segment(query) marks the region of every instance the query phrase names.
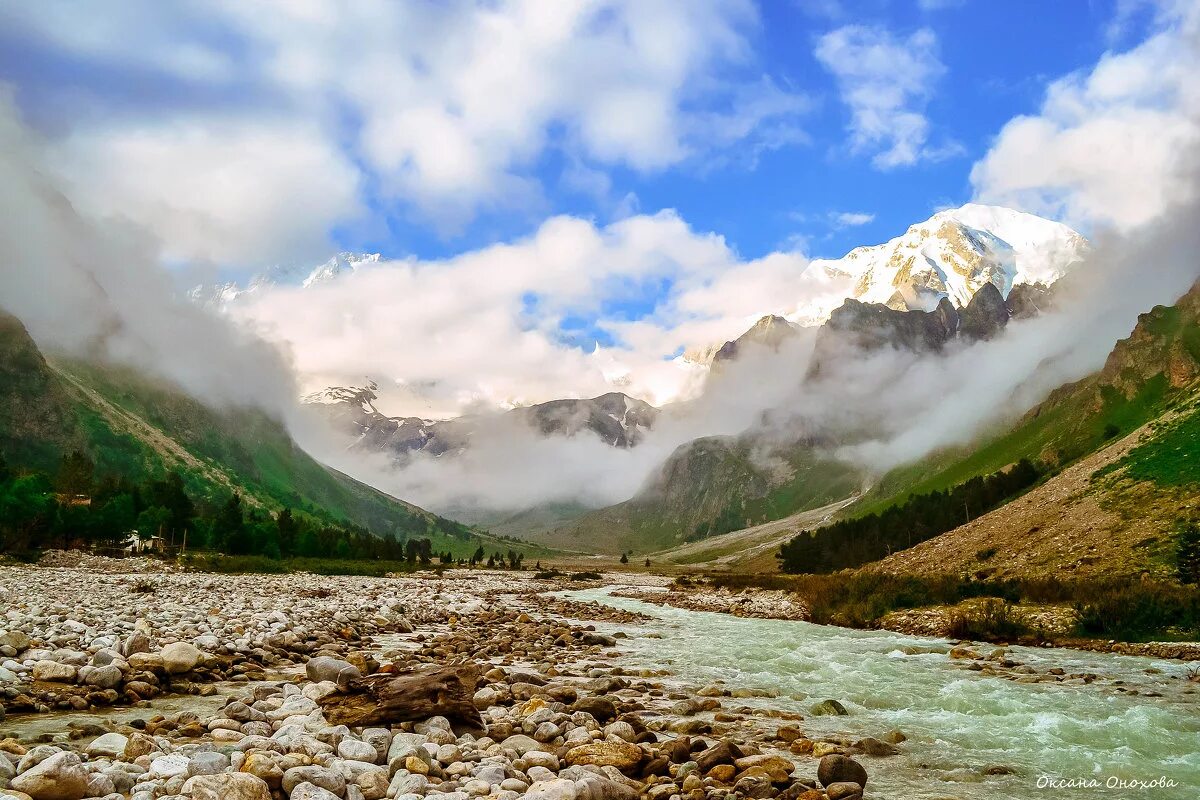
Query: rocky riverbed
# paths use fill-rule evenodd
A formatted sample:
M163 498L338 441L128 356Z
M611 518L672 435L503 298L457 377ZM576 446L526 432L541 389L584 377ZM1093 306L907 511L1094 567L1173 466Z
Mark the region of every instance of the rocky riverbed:
M869 777L856 755L881 758L904 749L902 732L881 730L877 737L807 736L802 714L771 706L769 694L733 684L682 686L661 669L630 669L622 663L621 642L646 616L596 603L545 597L543 592L565 586L518 573L448 572L442 577L230 576L194 573L79 569L62 557L51 567L0 567L0 594L8 599L0 623L0 703L9 717L0 723L0 798L43 800L198 798L202 800L400 800L490 797L514 800L797 798L819 800L860 797ZM407 680L389 719L362 725L338 723L369 686L386 690ZM422 694L420 684L435 674L451 676L445 688Z

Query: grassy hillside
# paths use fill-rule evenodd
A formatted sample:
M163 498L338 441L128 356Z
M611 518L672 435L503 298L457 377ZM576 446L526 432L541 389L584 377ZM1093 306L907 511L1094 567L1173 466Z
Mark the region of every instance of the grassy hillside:
M884 476L859 503L847 510L847 514L857 515L880 511L913 494L946 489L975 476L992 473L1026 457L1053 471L1060 471L1151 421L1190 401L1193 383L1200 375L1200 289L1193 288L1172 307L1159 306L1140 316L1132 335L1116 344L1103 369L1084 380L1062 387L1010 429L987 438L980 445L941 452L914 464L901 467Z
M951 532L880 562L880 569L907 572L957 572L990 576L1024 576L1049 570L1084 575L1147 574L1169 579L1176 573L1175 542L1180 522L1200 512L1200 290L1194 288L1173 307L1158 307L1142 315L1130 336L1116 345L1102 370L1085 380L1063 388L1011 430L968 454L946 454L892 474L874 489L865 502L847 511L855 516L890 505L914 493L939 489L1023 457L1035 458L1052 473L1044 484L1025 496Z
M801 447L766 458L756 453L753 442L731 437L707 437L681 446L667 461L653 481L629 501L595 511L567 525L530 537L534 540L568 549L610 553L629 551L644 554L730 532L825 505L848 496L858 489L862 477L847 464L816 456L811 448Z
M179 471L190 494L219 504L237 490L249 506L275 512L285 507L318 520L360 526L387 537L429 537L437 553L449 549L456 555L468 556L481 542L476 531L389 496L317 462L297 446L280 423L254 408L215 410L177 390L149 380L131 369L90 364L74 359L44 357L18 320L0 313L0 452L10 465L53 473L64 454L79 450L95 462L97 474L113 474L135 482ZM512 543L484 536L481 541L488 550L507 550Z

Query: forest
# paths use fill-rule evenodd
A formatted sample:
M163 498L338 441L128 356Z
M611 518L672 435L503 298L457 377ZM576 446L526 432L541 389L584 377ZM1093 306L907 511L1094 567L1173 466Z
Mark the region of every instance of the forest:
M324 520L286 508L273 513L245 502L240 494L232 491L223 502L215 503L190 496L179 472L137 483L112 474L97 476L95 466L85 454L74 452L63 457L55 474L10 468L0 455L0 552L25 553L48 549L91 549L100 552L121 550L137 539L165 552L214 552L232 555L255 555L275 559L298 557L305 558L371 559L428 564L436 559L445 564L453 560L450 553L434 553L429 538L384 538L358 526Z
M838 521L821 528L803 531L783 545L777 555L783 572L797 574L820 574L858 566L875 561L951 530L999 506L1033 486L1042 475L1028 459L1023 459L1010 468L985 476L977 476L950 489L911 496L904 502L877 513Z

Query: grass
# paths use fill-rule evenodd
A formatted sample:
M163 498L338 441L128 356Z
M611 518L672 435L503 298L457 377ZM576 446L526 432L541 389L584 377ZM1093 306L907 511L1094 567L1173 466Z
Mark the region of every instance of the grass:
M1163 425L1146 441L1134 448L1105 472L1111 472L1123 467L1127 476L1136 480L1146 480L1161 486L1188 486L1200 483L1200 409L1193 408L1177 419Z
M318 558L300 558L277 560L259 556L236 556L212 554L185 556L180 562L187 568L198 571L225 574L285 574L301 572L324 575L350 575L374 577L382 577L390 573L407 573L419 570L440 568L439 564L423 565L406 561L326 559Z

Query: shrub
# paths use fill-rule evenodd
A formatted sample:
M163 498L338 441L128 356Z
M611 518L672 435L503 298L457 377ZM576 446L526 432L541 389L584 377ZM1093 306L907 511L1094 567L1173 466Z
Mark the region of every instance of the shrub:
M1031 629L1020 615L1014 614L1009 603L999 599L989 599L982 603L977 609L970 613L958 613L951 619L950 635L955 638L987 641L1016 639L1031 634Z

